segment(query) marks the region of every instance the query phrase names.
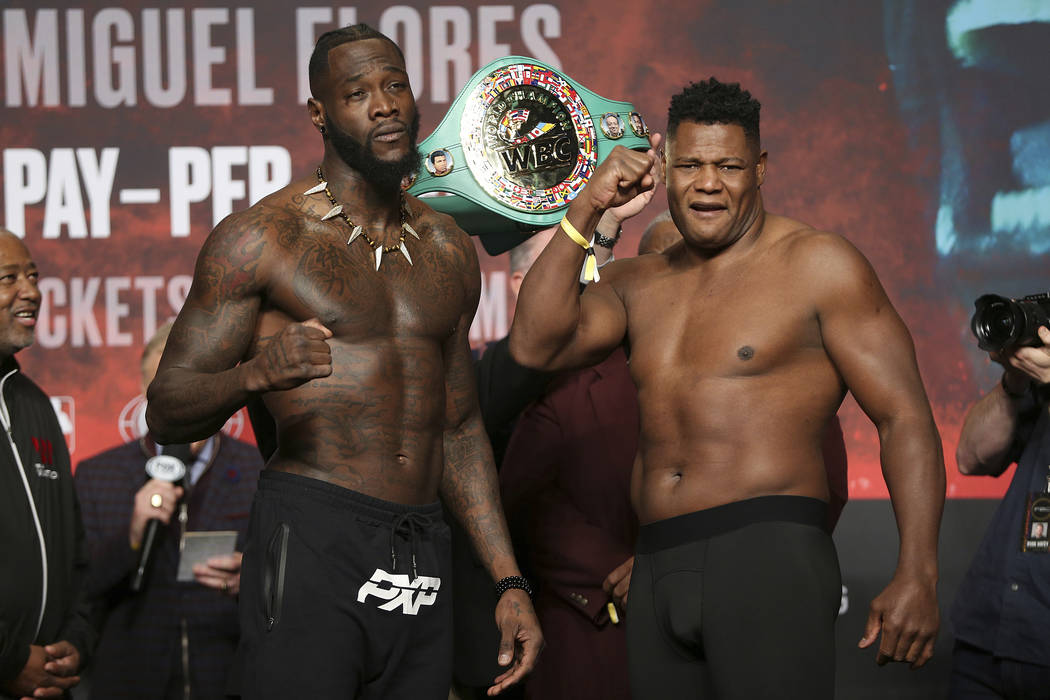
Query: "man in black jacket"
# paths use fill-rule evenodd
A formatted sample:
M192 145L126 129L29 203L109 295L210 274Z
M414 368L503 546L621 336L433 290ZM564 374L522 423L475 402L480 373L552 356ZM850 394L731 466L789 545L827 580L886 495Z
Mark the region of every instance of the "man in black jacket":
M32 344L40 300L37 268L21 239L0 228L0 417L5 433L0 439L0 658L0 697L60 697L80 680L78 674L92 648L95 637L79 587L88 563L80 514L74 491L68 451L56 416L47 395L21 372L13 354Z

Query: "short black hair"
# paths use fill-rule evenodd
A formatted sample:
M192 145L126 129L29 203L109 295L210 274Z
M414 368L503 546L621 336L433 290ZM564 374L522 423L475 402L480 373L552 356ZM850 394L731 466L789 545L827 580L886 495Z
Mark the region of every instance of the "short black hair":
M692 83L671 98L668 114L667 133L671 136L681 122L691 122L703 124L734 124L742 127L747 138L756 148L760 148L760 139L759 116L761 105L748 91L741 89L739 83L723 83L712 77L707 80Z
M395 49L404 62L404 56L399 46L389 37L368 25L363 23L359 23L326 32L319 37L310 58L308 71L311 93L317 100L323 78L327 76L329 68L328 56L330 51L334 48L345 43L370 39L381 39L389 42Z

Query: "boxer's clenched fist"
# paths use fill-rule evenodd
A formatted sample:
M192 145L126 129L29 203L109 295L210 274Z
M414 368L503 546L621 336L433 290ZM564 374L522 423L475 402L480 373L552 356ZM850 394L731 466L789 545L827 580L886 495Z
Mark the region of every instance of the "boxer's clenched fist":
M329 376L332 372L331 348L326 341L333 334L316 319L312 318L304 322L290 324L272 337L259 354L249 361L251 368L247 388L251 391L264 392L294 388L312 379Z
M577 200L596 211L601 211L628 203L639 195L652 190L659 180L658 169L659 160L655 152L661 141L659 133L652 136L652 148L645 152L630 150L621 146L616 146L606 159L600 164Z

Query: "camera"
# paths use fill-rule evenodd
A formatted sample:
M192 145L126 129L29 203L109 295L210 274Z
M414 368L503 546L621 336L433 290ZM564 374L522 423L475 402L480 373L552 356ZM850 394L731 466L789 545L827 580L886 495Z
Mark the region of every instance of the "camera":
M1050 293L1042 293L1015 299L992 294L983 295L975 301L976 310L971 321L971 328L978 341L978 346L985 351L1000 353L1021 346L1039 346L1043 344L1037 333L1039 326L1050 326Z

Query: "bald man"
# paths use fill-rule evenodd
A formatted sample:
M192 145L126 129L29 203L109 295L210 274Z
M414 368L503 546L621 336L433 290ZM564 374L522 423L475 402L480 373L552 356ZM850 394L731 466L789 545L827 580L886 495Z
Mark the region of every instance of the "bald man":
M0 415L8 448L0 450L0 532L4 565L0 575L0 697L60 697L79 682L78 674L94 644L95 635L80 588L88 563L79 505L76 498L65 439L47 394L21 372L14 355L33 343L41 299L38 268L22 240L9 231L0 228Z

